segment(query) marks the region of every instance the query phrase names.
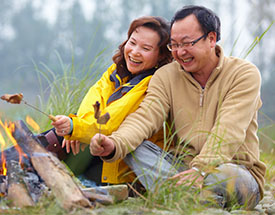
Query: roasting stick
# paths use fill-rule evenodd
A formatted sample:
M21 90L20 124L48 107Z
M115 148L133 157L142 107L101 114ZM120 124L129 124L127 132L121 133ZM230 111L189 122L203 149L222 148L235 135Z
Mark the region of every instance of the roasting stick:
M26 105L45 115L51 120L54 122L57 121L56 117L55 117L52 115L46 113L42 111L36 107L28 103L24 100L23 99L23 95L22 93L19 93L15 94L6 94L2 96L1 95L1 99L7 101L8 103L15 104L20 104L22 102Z
M96 120L97 118L97 122L99 125L99 142L98 142L100 145L101 141L101 126L102 124L106 124L110 118L110 114L107 112L103 115L101 115L100 104L97 100L96 103L93 105L94 109L94 116Z
M26 105L32 108L41 113L45 115L51 120L54 122L57 121L56 117L50 114L48 114L42 111L36 107L28 103L24 100L22 98L22 102Z

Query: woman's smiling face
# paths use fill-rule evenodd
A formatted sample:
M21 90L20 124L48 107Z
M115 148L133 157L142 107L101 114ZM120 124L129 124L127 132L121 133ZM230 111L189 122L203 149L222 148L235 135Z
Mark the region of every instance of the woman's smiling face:
M143 71L147 70L156 66L158 62L159 58L159 48L158 44L160 40L160 38L159 34L155 31L149 28L144 26L140 26L135 29L131 35L124 48L124 55L128 71L135 75Z

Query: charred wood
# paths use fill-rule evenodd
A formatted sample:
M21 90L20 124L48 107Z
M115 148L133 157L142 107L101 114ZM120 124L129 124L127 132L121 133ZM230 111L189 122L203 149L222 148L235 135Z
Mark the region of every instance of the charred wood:
M29 194L27 187L23 179L24 175L24 172L18 162L13 160L7 163L8 173L8 188L7 199L11 201L11 205L17 207L34 206L34 202Z
M87 198L86 198L81 190L72 178L64 165L51 153L46 150L38 141L27 127L22 121L15 121L15 129L13 132L13 136L16 140L18 144L21 148L29 157L31 161L32 165L37 172L39 176L43 179L63 208L68 209L75 207L91 207L91 204Z

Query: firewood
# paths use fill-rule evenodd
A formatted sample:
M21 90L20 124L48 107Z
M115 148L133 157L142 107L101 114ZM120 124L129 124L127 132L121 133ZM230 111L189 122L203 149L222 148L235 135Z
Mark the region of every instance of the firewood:
M34 202L29 194L29 192L25 183L23 179L24 175L24 171L22 170L20 165L18 161L11 160L11 161L7 163L8 173L8 190L7 199L11 201L11 206L15 206L20 208L28 206L34 206Z
M120 185L115 185L103 186L92 188L82 188L82 190L85 194L86 195L90 195L95 194L99 192L103 193L104 192L109 195L113 197L113 201L115 202L119 202L127 199L128 197L128 189L127 185L122 184Z
M17 141L18 144L26 154L30 157L32 165L39 175L45 182L45 183L52 191L54 195L63 208L68 210L74 207L92 207L90 201L86 198L81 190L73 179L63 163L60 162L53 154L49 152L41 145L38 142L33 136L31 132L24 123L23 121L15 121L15 129L13 132L13 136Z
M84 195L90 200L94 202L95 201L96 201L104 205L109 205L114 203L114 200L112 196L108 195L100 194L87 191L83 191Z

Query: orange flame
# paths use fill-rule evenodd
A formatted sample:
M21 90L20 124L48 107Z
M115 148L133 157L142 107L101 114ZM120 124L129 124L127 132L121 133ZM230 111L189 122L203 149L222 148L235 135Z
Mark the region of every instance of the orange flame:
M0 119L0 124L5 131L7 135L14 145L17 145L17 143L13 136L12 137L12 133L14 130L14 124L9 124L8 126L6 121L4 125L3 123Z
M13 123L9 123L8 125L6 121L5 124L0 120L0 124L4 130L6 134L13 144L19 155L19 162L22 166L22 158L23 156L27 157L27 156L22 150L19 146L16 141L12 135L12 133L15 129L15 124ZM0 150L3 151L3 148ZM4 156L3 154L2 152L2 156Z
M4 154L4 153L1 153L2 169L0 172L1 175L5 175L7 174L6 161ZM4 138L0 132L0 139L1 151L3 152L3 150L6 144L5 143Z
M39 126L30 116L26 116L26 121L35 131L39 132L40 131L40 127Z

